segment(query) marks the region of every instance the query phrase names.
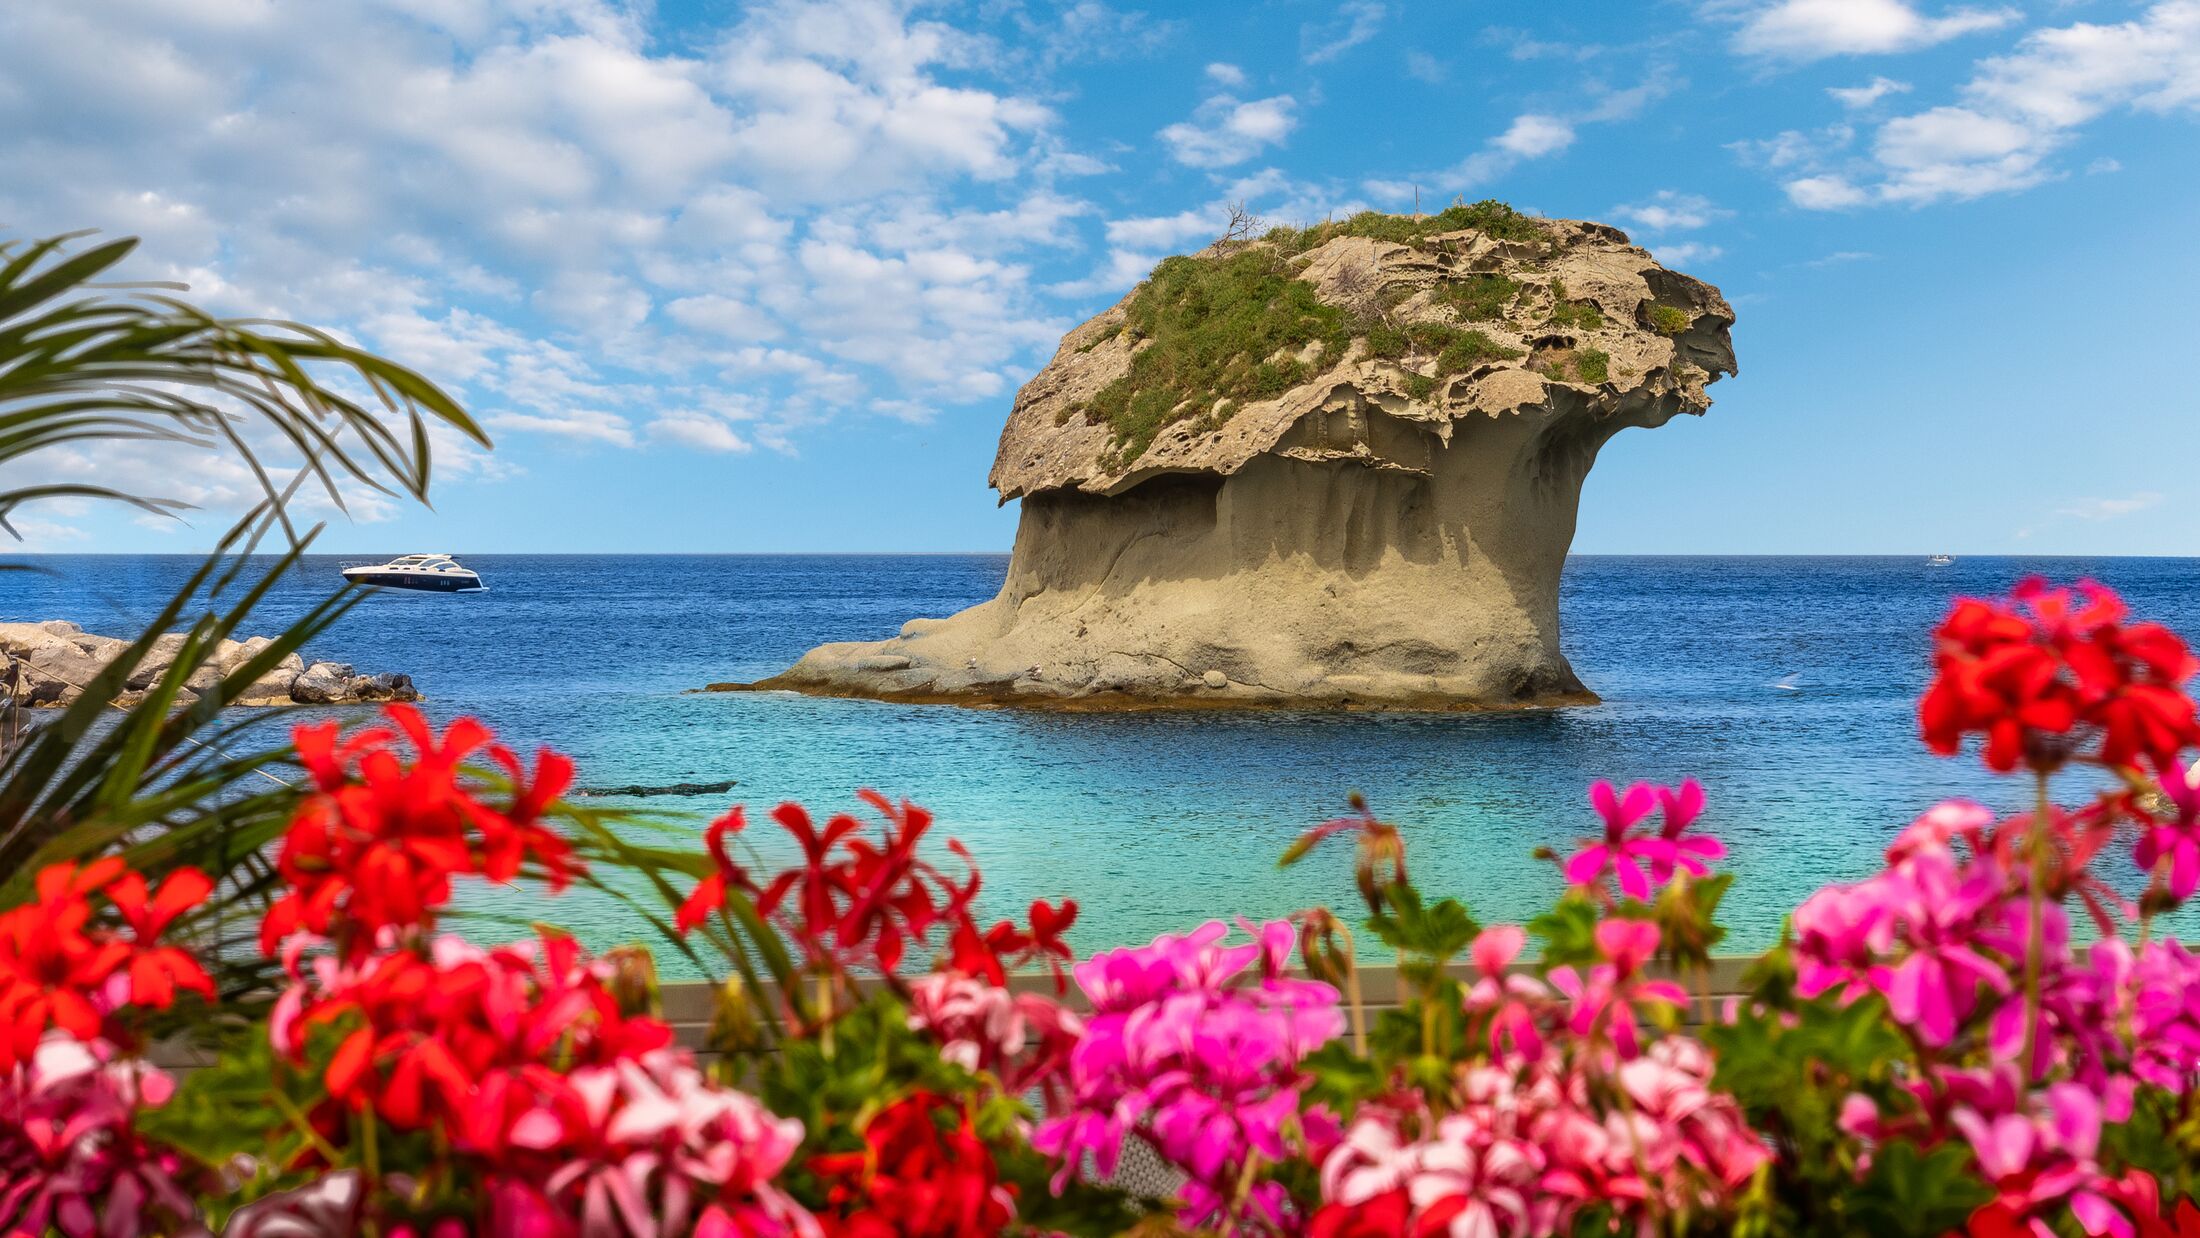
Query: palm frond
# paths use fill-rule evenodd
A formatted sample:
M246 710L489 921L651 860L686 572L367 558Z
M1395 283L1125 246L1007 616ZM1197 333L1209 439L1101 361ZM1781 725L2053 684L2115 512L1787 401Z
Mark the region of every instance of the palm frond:
M117 292L92 282L128 257L137 239L119 238L72 253L72 234L29 242L0 240L0 466L45 449L83 442L160 441L236 453L272 501L282 491L244 427L256 420L290 448L336 506L343 508L345 481L426 500L430 474L429 424L440 421L486 447L487 435L452 397L419 373L311 327L288 321L221 318L180 299L140 289ZM77 497L124 501L155 512L172 512L184 504L96 485L50 483L0 490L0 530L17 507L42 498ZM345 394L344 387L364 389L360 398Z

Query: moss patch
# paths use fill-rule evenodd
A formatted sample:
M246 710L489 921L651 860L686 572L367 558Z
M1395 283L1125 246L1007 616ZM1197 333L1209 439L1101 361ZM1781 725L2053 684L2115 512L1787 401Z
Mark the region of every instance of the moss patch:
M1562 281L1553 280L1551 287L1554 303L1547 321L1552 325L1581 330L1594 330L1604 326L1603 314L1594 304L1571 300Z
M1693 322L1693 317L1686 311L1677 307L1653 303L1647 313L1648 325L1658 333L1669 336L1676 336L1688 330Z
M1089 421L1111 427L1111 467L1139 458L1166 425L1193 417L1209 418L1218 398L1229 400L1221 417L1237 404L1281 394L1316 371L1294 355L1318 341L1317 361L1330 365L1347 350L1352 333L1346 312L1321 301L1313 286L1292 277L1276 249L1256 246L1215 260L1176 256L1162 261L1128 304L1124 329L1133 341L1153 341L1134 356L1129 372L1096 393L1085 413Z
M1520 290L1519 283L1502 275L1480 274L1442 285L1435 296L1438 302L1451 308L1467 321L1487 321L1499 318Z
M1601 386L1609 380L1609 355L1603 351L1594 349L1583 349L1576 352L1573 357L1574 367L1582 381Z

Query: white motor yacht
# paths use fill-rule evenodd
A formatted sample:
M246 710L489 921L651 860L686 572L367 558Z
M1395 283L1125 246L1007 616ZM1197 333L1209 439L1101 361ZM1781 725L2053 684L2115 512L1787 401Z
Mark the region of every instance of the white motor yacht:
M1926 562L1928 566L1937 567L1951 566L1954 561L1951 556L1944 554L1934 554L1929 556Z
M347 566L341 572L347 581L382 587L441 592L476 591L486 589L477 573L460 565L449 554L412 554L398 557L382 564Z

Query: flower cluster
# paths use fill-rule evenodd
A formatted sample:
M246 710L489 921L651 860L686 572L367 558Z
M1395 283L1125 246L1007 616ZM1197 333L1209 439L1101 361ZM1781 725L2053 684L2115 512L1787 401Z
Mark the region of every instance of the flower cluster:
M271 955L286 939L301 946L315 938L335 938L339 949L354 956L376 949L387 933L429 928L435 910L450 899L452 877L477 875L496 882L510 881L532 860L555 892L579 872L567 841L543 823L543 812L571 784L571 760L544 748L531 773L477 721L460 718L439 739L415 707L393 703L384 709L389 726L368 727L340 739L336 722L295 728L293 743L317 790L303 801L283 838L277 870L289 887L262 922L261 947ZM511 784L508 804L486 804L463 776L465 760L478 752L503 769ZM408 761L399 740L414 753Z
M0 1226L70 1234L151 1231L188 1220L196 1213L185 1185L191 1175L184 1157L144 1137L136 1127L141 1111L164 1104L174 1089L168 1075L132 1057L143 1041L138 1019L149 1010L170 1010L180 989L213 1000L213 981L190 951L161 940L175 921L205 900L213 883L197 869L177 869L155 887L111 856L89 864L56 863L36 875L33 900L0 914Z
M1228 1224L1243 1232L1287 1232L1293 1222L1285 1192L1273 1182L1254 1183L1250 1163L1284 1161L1335 1139L1335 1120L1325 1109L1303 1105L1305 1057L1344 1030L1335 988L1284 974L1296 933L1287 921L1246 928L1255 940L1227 946L1228 927L1217 920L1185 936L1163 935L1148 946L1102 952L1077 965L1073 974L1093 1010L1070 1058L1070 1110L1038 1125L1032 1144L1061 1161L1063 1177L1089 1154L1102 1177L1113 1177L1125 1138L1135 1134L1185 1175L1183 1221L1192 1226Z
M1014 1193L1000 1182L993 1155L975 1129L970 1117L946 1097L920 1091L886 1106L863 1129L864 1151L817 1157L811 1168L829 1182L824 1227L829 1238L988 1238L1000 1234L1014 1216Z
M1701 815L1705 802L1701 786L1692 778L1675 788L1637 782L1621 795L1610 782L1600 781L1591 786L1590 802L1605 826L1601 836L1580 839L1580 848L1563 863L1566 880L1575 887L1602 892L1608 875L1623 896L1647 902L1655 885L1666 885L1680 871L1700 878L1708 873L1708 863L1724 857L1724 846L1717 838L1687 832ZM1654 810L1661 813L1661 825L1655 834L1640 828Z
M70 1236L115 1233L150 1233L186 1223L196 1215L191 1168L183 1156L144 1137L135 1126L140 1110L165 1104L175 1087L168 1075L143 1063L121 1058L112 1044L102 1039L79 1040L61 1031L45 1038L29 1058L0 1074L0 1232L45 1233L53 1229Z
M2060 589L2034 577L2019 583L2009 600L1962 599L1936 631L1935 678L1921 700L1919 714L1924 740L1935 753L1953 754L1967 734L1985 735L1985 760L1992 769L2007 772L2023 765L2050 772L2077 754L2088 739L2096 745L2087 755L2106 766L2128 766L2144 755L2161 768L2200 739L2193 702L2182 689L2200 667L2179 637L2157 623L2127 623L2127 608L2116 594L2091 580Z
M620 1002L612 967L558 934L488 951L431 930L459 875L507 881L531 860L556 890L580 870L566 842L541 822L545 810L570 779L570 762L545 751L532 778L475 722L459 720L439 739L410 707L389 707L396 732L377 727L336 745L332 730L300 727L296 741L318 791L301 805L283 845L281 871L292 883L261 926L265 949L281 953L291 978L268 1023L277 1058L319 1085L312 1155L369 1170L357 1183L367 1211L435 1213L468 1206L497 1233L711 1233L770 1236L814 1233L814 1221L773 1183L802 1140L801 1123L774 1118L749 1096L711 1083L673 1043L669 1026ZM483 805L459 767L463 757L484 749L514 783L509 804ZM424 1164L377 1167L376 1141L420 1133L437 1152ZM393 745L401 732L417 756L408 763ZM300 1202L285 1198L254 1207L288 1210Z
M102 1038L126 1043L130 1036L116 1016L127 1008L169 1009L179 988L213 998L213 982L190 952L159 940L177 918L204 900L213 884L201 871L185 868L170 874L155 892L141 875L127 870L120 858L110 857L86 865L58 864L42 870L36 879L34 900L0 914L0 1073L32 1058L50 1029L84 1042ZM98 900L104 902L120 925L95 923Z
M1584 1209L1604 1208L1620 1223L1718 1208L1769 1155L1728 1098L1711 1090L1711 1058L1699 1043L1676 1036L1607 1073L1557 1055L1497 1060L1465 1068L1444 1113L1420 1107L1366 1106L1321 1166L1323 1205L1308 1227L1311 1238L1406 1238L1410 1235L1456 1234L1541 1237L1571 1233Z

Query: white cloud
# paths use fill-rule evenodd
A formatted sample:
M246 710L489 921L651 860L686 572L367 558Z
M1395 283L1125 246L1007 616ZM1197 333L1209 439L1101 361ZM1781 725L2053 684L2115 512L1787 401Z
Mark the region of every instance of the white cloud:
M1220 235L1228 219L1227 208L1193 208L1171 216L1135 217L1109 221L1104 228L1111 245L1142 250L1160 250L1194 240L1206 242Z
M1939 16L1928 16L1904 0L1781 0L1752 12L1732 40L1738 52L1800 62L1834 56L1904 52L1928 47L1967 34L1999 28L2019 19L2016 9L1954 8Z
M2135 19L2110 25L2083 22L2031 32L2009 54L1981 60L1961 92L1961 101L1889 119L1874 133L1868 160L1837 163L1811 151L1794 161L1806 173L1787 182L1789 197L1799 205L1823 210L1875 203L1922 204L2025 189L2061 175L2051 158L2076 138L2081 128L2118 109L2157 113L2200 112L2200 0L2160 0Z
M523 430L580 440L601 442L620 447L632 447L635 442L630 423L618 414L601 410L574 409L558 411L492 413L483 420L491 428Z
M1697 229L1729 216L1731 212L1720 208L1703 196L1662 189L1646 202L1615 207L1612 211L1613 216L1645 230L1656 232Z
M747 453L754 448L722 420L704 413L668 413L651 421L646 428L651 438L716 452Z
M1178 162L1197 168L1221 168L1248 161L1270 146L1282 143L1296 125L1295 100L1290 94L1243 102L1228 94L1217 94L1203 101L1190 120L1169 125L1158 134Z
M1248 84L1248 78L1243 69L1236 65L1223 62L1215 62L1207 65L1205 71L1207 77L1225 89L1241 89Z
M145 238L133 277L180 279L216 311L305 318L390 353L443 381L524 458L527 436L554 435L595 450L663 443L726 448L728 437L777 448L835 412L996 398L1037 361L1063 325L1031 282L1024 254L1076 249L1075 220L1093 208L1053 189L1053 178L1106 169L1102 160L1066 148L1026 60L1009 70L1001 49L902 0L761 0L713 35L680 41L649 28L649 7L610 0L340 0L299 6L238 3L1 6L0 163L51 174L0 179L0 221L34 234L92 225ZM1077 31L1154 31L1154 24L1083 1L1025 22L1041 45ZM1289 131L1288 97L1224 118L1224 131L1259 150ZM737 385L759 397L738 434L704 427L727 416L692 393ZM203 478L182 497L217 507L251 497L236 478ZM511 474L515 466L454 450L448 472L475 478ZM128 464L156 482L176 469Z
M1537 114L1524 114L1517 117L1506 131L1491 142L1495 148L1524 159L1533 159L1563 150L1575 140L1575 131L1571 123L1556 117Z
M1723 248L1718 245L1694 242L1654 246L1651 252L1661 264L1675 268L1712 261L1723 254Z
M771 339L782 334L782 329L771 317L751 303L716 294L706 294L674 300L665 307L666 315L681 325L697 331L736 340L751 341Z
M1379 31L1386 16L1386 6L1376 0L1345 0L1330 21L1303 25L1301 31L1302 57L1307 64L1320 64L1336 59L1351 49L1372 39Z
M1448 78L1448 66L1429 53L1416 49L1407 52L1403 62L1408 76L1429 84L1441 84Z
M1871 195L1840 176L1822 175L1795 179L1786 183L1784 189L1792 202L1807 209L1822 210L1840 209L1862 205L1870 200Z
M2109 520L2130 515L2161 504L2165 496L2155 491L2140 491L2124 497L2078 499L2056 510L2053 514L2091 521Z
M1876 75L1870 82L1862 86L1828 88L1827 93L1845 107L1852 109L1863 109L1871 106L1889 95L1907 93L1913 89L1911 84Z

